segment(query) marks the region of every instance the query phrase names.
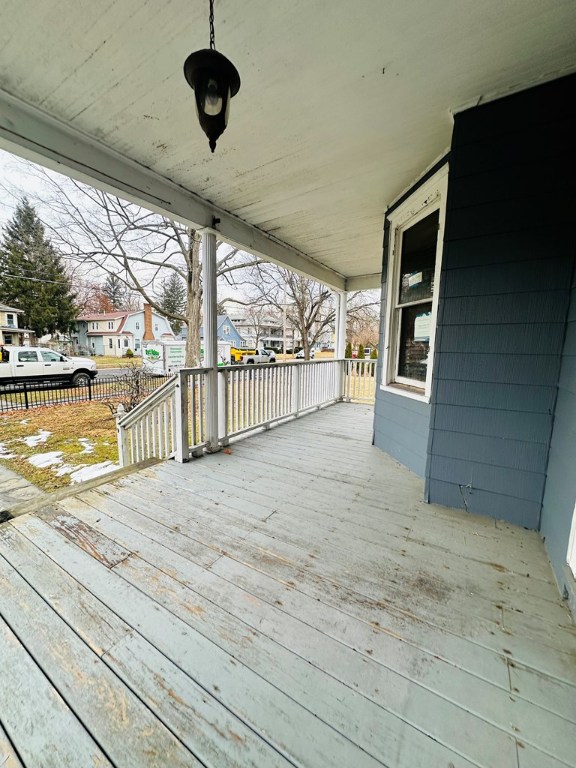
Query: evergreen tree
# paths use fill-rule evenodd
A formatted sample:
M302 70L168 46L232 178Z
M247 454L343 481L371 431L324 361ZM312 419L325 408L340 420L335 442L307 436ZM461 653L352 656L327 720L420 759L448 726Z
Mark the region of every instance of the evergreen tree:
M349 340L346 344L344 357L347 359L351 359L352 357L352 346L350 341Z
M75 297L59 254L46 237L44 227L30 203L25 197L17 207L13 217L4 228L4 233L0 249L0 300L23 310L22 325L33 330L38 337L57 331L66 332L74 326L76 316Z
M159 301L160 306L168 315L183 314L186 306L186 288L183 281L176 272L172 272L169 277L165 278L162 282L161 287L161 295ZM173 318L169 319L170 325L174 334L178 336L182 327L182 321Z
M127 292L127 288L126 283L117 276L113 274L109 274L106 279L102 288L102 294L109 301L112 311L125 309L125 304Z

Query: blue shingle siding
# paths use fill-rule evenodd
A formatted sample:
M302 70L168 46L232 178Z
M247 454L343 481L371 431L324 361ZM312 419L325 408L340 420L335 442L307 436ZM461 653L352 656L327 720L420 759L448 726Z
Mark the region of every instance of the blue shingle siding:
M451 153L430 426L429 453L426 474L428 500L462 508L534 528L539 527L568 309L575 249L573 167L575 126L573 97L576 80L574 75L456 115ZM566 411L565 424L555 437L560 453L567 450L570 438L574 456L574 432L568 432L569 415L576 419L576 396L565 390L558 399L558 406ZM546 501L543 523L551 537L567 543L565 513L546 524ZM564 352L564 367L576 369L576 342L571 353ZM573 511L576 479L563 494ZM558 474L552 441L550 472ZM559 491L550 489L550 477L545 498L557 498Z
M548 553L560 587L564 587L566 557L568 540L576 498L576 471L575 467L576 447L576 280L572 285L570 309L562 356L562 362L547 472L547 479L543 502L541 522L541 532L545 540Z

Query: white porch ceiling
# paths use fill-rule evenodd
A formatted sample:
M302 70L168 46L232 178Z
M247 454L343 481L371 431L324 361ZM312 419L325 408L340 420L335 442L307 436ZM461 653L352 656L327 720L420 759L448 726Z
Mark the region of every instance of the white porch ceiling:
M0 11L0 145L199 226L208 226L216 215L223 238L320 278L337 289L379 284L383 216L386 206L449 146L452 126L451 110L576 70L576 4L571 0L367 0L357 2L317 0L216 0L216 46L235 63L243 79L240 93L232 100L229 126L212 156L195 117L193 96L184 79L181 66L189 52L208 45L207 0L168 0L164 2L71 0L3 0Z

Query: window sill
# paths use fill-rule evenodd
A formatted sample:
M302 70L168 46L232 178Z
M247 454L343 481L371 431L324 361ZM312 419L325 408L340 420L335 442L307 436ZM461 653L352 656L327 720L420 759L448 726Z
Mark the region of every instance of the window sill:
M396 383L387 385L380 384L380 389L390 393L426 403L430 403L430 395L426 394L424 390L420 390L414 387Z

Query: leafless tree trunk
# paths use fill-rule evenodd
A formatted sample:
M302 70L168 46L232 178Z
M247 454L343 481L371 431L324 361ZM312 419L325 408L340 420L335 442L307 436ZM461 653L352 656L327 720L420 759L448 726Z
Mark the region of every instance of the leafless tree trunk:
M200 257L200 234L189 228L188 233L188 242L187 257L188 267L186 279L186 290L187 294L186 305L186 315L185 322L187 327L186 346L186 364L193 367L200 365L201 353L201 342L200 335L202 307L202 292L201 275L202 267Z

